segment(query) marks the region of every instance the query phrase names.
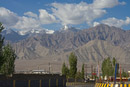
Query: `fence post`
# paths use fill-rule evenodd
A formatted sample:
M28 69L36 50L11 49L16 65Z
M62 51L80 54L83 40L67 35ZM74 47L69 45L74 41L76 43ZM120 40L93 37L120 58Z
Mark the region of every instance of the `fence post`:
M51 79L49 79L49 87L51 87Z
M107 87L109 87L109 84L107 84Z
M120 84L120 87L123 87L123 84Z
M39 83L39 87L42 87L42 80L40 80Z
M28 80L28 87L30 87L30 80Z
M64 87L64 78L63 80L63 87Z
M76 77L75 79L75 84L76 82Z
M112 83L110 87L113 87L113 85Z
M127 84L124 84L124 87L127 87Z
M13 80L13 87L15 87L15 80Z
M128 84L128 87L130 87L130 84Z
M58 87L58 79L56 79L56 87Z

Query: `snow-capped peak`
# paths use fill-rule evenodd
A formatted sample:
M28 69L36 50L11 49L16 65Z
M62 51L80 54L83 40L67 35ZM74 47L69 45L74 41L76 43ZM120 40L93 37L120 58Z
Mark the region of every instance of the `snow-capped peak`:
M46 34L53 34L54 32L54 30L50 30L46 29Z
M61 29L64 30L68 30L70 28L66 25Z
M34 33L41 33L39 32L43 30L37 30L33 29L29 32Z
M29 30L22 30L17 32L21 35L32 34L36 34L42 32L44 32L44 30L40 29L33 29Z
M54 32L54 30L42 29L32 29L28 30L22 30L17 32L21 35L33 34L44 33L49 34L53 34Z
M19 31L17 32L21 35L26 35L27 33L27 31Z
M74 27L65 25L64 27L59 30L59 32L64 32L62 33L67 32L76 32L80 30Z

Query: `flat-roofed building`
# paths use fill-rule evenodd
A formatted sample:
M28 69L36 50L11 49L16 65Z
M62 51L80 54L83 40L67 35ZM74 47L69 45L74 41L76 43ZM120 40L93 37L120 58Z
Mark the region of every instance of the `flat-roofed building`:
M32 70L32 74L48 74L48 72L44 70Z

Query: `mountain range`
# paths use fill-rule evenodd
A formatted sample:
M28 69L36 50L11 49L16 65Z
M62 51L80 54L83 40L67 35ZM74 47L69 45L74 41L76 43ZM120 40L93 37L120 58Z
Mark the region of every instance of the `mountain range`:
M125 66L127 63L129 66L130 62L130 30L124 30L113 26L103 25L105 24L101 24L94 27L87 29L77 29L73 27L69 27L65 26L65 27L57 31L50 33L49 34L44 31L36 32L32 32L21 35L19 32L16 32L12 30L6 30L2 33L5 37L6 42L11 42L11 44L15 50L18 57L16 64L16 67L18 70L23 69L26 67L21 68L23 62L20 62L24 60L29 62L26 64L35 63L37 62L34 60L38 60L37 64L39 64L41 62L43 65L48 62L54 63L54 62L60 65L60 67L62 63L65 62L68 64L68 57L71 52L74 52L76 55L78 59L79 64L85 63L86 64L95 64L96 67L97 62L102 62L104 58L110 57L111 58L115 57L120 64L122 64L122 66ZM27 66L30 68L25 68L27 69L35 69L30 66ZM35 61L36 62L31 62L31 61Z

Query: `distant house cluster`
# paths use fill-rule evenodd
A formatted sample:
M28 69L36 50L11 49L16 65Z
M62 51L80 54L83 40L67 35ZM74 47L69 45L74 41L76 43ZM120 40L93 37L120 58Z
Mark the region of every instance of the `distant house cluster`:
M23 71L17 71L14 73L19 74L49 74L49 72L44 70L31 70L29 71L25 70Z

